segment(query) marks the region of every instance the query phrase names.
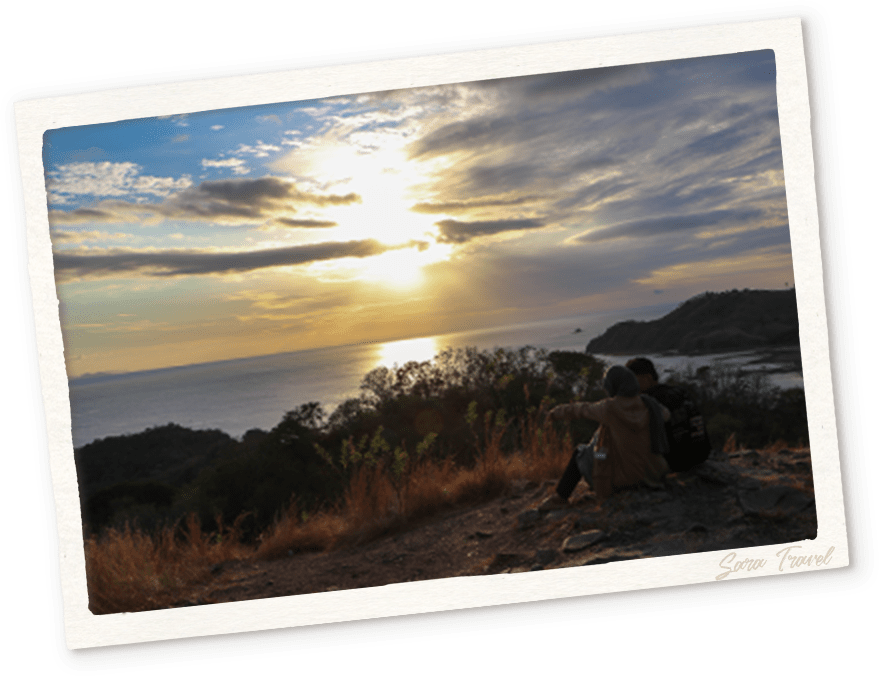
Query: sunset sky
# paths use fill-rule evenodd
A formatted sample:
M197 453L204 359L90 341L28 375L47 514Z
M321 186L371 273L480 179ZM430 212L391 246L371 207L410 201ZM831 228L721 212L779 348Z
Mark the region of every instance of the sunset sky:
M45 135L44 162L68 375L108 371L130 371L358 342L392 340L596 311L679 301L706 290L794 286L776 103L773 52L761 52L348 96L54 130Z

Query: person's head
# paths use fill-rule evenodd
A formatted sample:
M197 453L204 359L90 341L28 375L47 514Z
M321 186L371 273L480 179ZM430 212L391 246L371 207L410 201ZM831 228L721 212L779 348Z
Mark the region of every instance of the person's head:
M640 390L636 376L632 371L623 366L617 365L609 367L605 373L602 385L607 392L612 397L617 396L630 397L637 396Z
M658 375L654 365L651 360L643 357L637 357L628 361L626 365L636 376L641 390L644 391L651 389L658 384Z

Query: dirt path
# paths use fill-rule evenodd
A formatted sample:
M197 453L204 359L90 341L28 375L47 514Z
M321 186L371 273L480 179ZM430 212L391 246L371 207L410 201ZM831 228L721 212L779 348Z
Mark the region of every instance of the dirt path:
M328 552L296 554L279 560L230 562L218 568L213 580L194 589L179 605L206 604L376 586L409 581L597 564L621 560L774 544L814 538L817 528L809 449L779 449L718 454L694 471L669 475L662 490L635 489L621 492L599 504L581 481L570 508L542 514L533 509L551 489L552 483L515 482L503 496L479 505L459 508L411 525L410 529L363 544Z

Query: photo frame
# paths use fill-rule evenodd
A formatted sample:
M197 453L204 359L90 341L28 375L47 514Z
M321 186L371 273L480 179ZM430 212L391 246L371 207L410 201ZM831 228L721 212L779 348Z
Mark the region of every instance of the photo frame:
M60 650L73 665L140 664L364 644L422 636L437 636L746 602L754 600L827 594L861 586L872 572L872 547L863 497L864 459L863 427L860 415L839 174L832 110L832 77L821 32L823 25L812 9L779 8L775 14L734 13L638 25L584 27L553 32L493 37L473 51L474 42L437 43L258 64L202 72L204 79L188 82L193 71L179 72L172 88L195 84L206 92L225 77L258 75L264 65L277 75L308 73L307 67L393 68L400 58L460 58L462 72L472 68L473 55L545 45L565 52L581 41L639 36L661 40L663 31L730 27L737 22L749 22L748 40L758 33L754 22L791 19L808 28L802 41L800 79L792 90L801 100L791 117L798 132L790 133L783 116L783 132L801 140L792 144L818 171L813 212L821 225L821 238L802 237L800 260L824 270L824 279L797 280L798 295L828 299L813 326L804 322L803 349L817 369L809 378L833 394L827 426L837 432L829 436L839 454L815 479L830 486L822 497L815 486L819 515L819 540L841 552L831 569L718 582L704 581L690 567L674 585L657 585L657 562L646 562L647 590L634 591L612 586L596 596L569 598L527 585L513 594L505 585L494 590L474 608L449 607L433 600L411 609L391 590L380 591L385 607L376 610L375 597L366 602L382 617L346 617L313 599L297 612L314 615L309 624L295 627L259 626L256 636L250 619L232 627L218 606L155 612L196 618L208 638L170 636L153 618L124 617L105 624L83 610L83 579L74 566L59 566L54 607L64 606L64 619L56 628ZM41 156L32 148L36 110L59 97L135 97L150 75L120 82L77 83L48 90L30 87L12 96L6 106L7 142L16 171L11 172L16 194L20 276L23 306L34 313L28 345L35 426L42 465L50 543L57 537L56 563L77 558L71 515L70 462L51 431L65 415L64 391L55 389L64 367L56 342L42 337L40 298L52 297L47 288L33 286L45 261L47 236L39 247L40 204L45 205L45 191L24 159ZM178 100L163 99L155 114L187 113L181 100L193 99L190 92ZM436 581L437 596L461 594L460 581ZM206 95L194 96L193 110L217 108ZM270 605L287 618L291 610L286 601L275 599ZM113 102L102 113L118 119L121 107ZM834 526L833 540L821 540L825 522ZM821 318L826 316L830 342L821 341ZM464 594L486 593L484 578ZM444 76L460 82L462 76L443 66ZM96 632L113 641L94 646ZM802 115L811 110L812 129ZM354 87L334 77L335 86ZM160 72L155 81L175 78ZM717 572L717 556L712 557L711 571ZM94 123L97 118L91 111L86 119ZM497 73L509 74L502 63ZM802 143L803 132L812 143ZM236 648L227 653L231 639Z

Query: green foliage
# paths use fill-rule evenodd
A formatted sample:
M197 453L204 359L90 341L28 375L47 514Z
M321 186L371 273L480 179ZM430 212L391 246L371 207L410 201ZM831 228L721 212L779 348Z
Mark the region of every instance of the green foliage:
M784 390L771 384L766 374L720 364L695 369L689 368L671 375L668 381L685 387L700 407L713 445L722 445L729 435L735 433L738 442L749 447L758 448L780 440L792 445L808 445L809 441L804 392L800 387Z

